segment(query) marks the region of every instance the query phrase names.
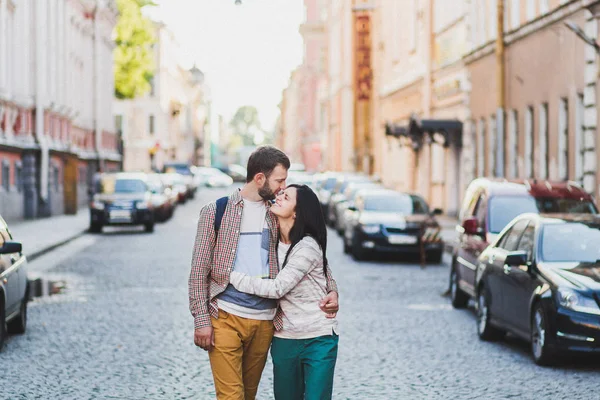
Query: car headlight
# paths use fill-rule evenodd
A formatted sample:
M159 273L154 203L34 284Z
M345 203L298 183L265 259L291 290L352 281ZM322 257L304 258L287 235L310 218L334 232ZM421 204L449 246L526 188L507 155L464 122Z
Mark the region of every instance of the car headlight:
M104 210L105 208L105 204L99 201L92 201L91 204L91 208L98 210Z
M592 314L600 315L600 308L594 299L583 295L572 290L566 289L558 289L558 298L560 305L566 308L574 311L587 313Z
M374 234L379 232L380 230L380 226L378 225L361 225L361 229L364 230L362 231L368 234Z

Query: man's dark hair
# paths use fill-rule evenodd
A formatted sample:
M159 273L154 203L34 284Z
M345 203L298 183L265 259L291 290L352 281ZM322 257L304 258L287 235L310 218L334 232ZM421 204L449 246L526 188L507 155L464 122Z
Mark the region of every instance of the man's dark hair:
M286 170L290 168L290 160L284 152L273 146L260 146L250 155L247 166L247 183L251 182L258 173L263 173L268 178L275 168L280 165L286 169Z

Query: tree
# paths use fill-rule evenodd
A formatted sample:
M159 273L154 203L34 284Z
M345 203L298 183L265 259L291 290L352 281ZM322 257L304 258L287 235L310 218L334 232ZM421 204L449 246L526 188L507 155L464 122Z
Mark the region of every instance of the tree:
M233 135L239 137L244 145L249 146L257 144L255 140L259 135L256 134L262 131L259 118L258 110L253 106L246 105L239 108L230 121L230 125Z
M154 60L152 46L155 42L153 22L142 14L142 7L155 5L151 0L117 0L119 15L115 30L114 68L115 80L115 96L120 99L131 99L147 93L151 88L150 83L153 76L154 66Z

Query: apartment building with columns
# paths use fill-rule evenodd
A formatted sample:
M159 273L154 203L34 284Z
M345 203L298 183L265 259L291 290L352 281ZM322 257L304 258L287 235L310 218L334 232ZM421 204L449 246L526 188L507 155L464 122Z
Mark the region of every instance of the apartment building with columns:
M40 217L64 213L73 213L88 202L87 190L95 171L118 169L120 162L119 145L113 126L111 108L114 91L112 53L113 48L112 33L118 15L114 0L0 0L0 214L8 220Z

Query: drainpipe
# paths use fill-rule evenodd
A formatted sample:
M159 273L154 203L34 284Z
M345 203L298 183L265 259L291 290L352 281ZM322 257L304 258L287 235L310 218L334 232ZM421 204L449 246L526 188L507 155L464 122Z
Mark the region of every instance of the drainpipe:
M504 155L505 117L504 113L505 107L505 53L504 30L504 0L497 0L497 27L496 50L497 78L497 83L498 87L497 92L496 130L496 156L495 175L499 177L504 177Z
M101 76L100 65L100 32L98 18L98 13L100 0L96 0L96 4L92 14L93 18L93 70L94 92L93 98L94 104L94 125L95 145L98 158L98 166L102 172L105 170L102 155L102 133L100 115L101 115L100 92L101 89L99 77Z
M36 111L35 132L41 155L40 180L40 189L39 194L41 198L45 203L48 199L49 163L49 146L46 140L44 122L44 106L45 96L44 83L46 82L45 69L45 54L48 44L48 36L42 33L43 21L47 21L45 14L44 16L45 7L35 6L36 14L36 75L36 100L35 105Z

